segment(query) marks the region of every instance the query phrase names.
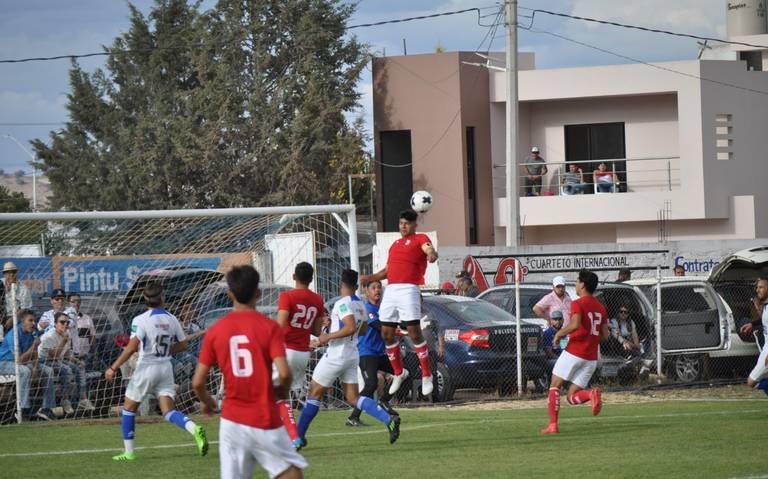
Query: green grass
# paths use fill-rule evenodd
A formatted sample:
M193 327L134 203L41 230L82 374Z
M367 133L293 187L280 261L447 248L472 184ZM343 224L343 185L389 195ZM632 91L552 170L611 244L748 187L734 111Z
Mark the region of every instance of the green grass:
M701 401L665 401L650 403L612 405L609 398L599 418L591 417L589 406L573 407L563 404L559 436L541 436L538 431L547 424L546 411L540 408L521 410L477 410L444 408L428 410L404 410L401 440L390 447L384 427L367 417L368 427L352 429L344 425L345 412L320 412L308 435L309 446L303 453L310 464L306 478L412 478L567 477L718 478L768 475L768 466L763 453L768 412L768 400ZM207 458L196 457L192 437L165 422L137 424L136 446L188 445L184 447L139 449L136 463L114 463L110 458L122 444L119 423L113 420L87 425L65 422L11 426L0 429L0 476L11 478L44 477L67 478L218 478L218 445L213 445ZM8 454L82 450L88 449L94 452L21 457ZM218 420L197 418L207 428L209 440L217 440ZM254 477L267 477L260 469Z

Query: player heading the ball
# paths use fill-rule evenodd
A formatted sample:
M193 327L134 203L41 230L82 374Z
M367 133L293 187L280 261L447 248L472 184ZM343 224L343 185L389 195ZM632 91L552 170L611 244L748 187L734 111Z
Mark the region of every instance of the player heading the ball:
M438 260L438 254L427 235L416 232L418 214L412 210L405 210L400 213L399 226L401 237L390 246L386 267L374 274L362 277L361 281L364 286L373 281L388 280L379 311L382 336L386 344L387 355L395 375L389 390L389 394L395 394L408 376L408 370L404 368L399 344L395 335L396 330L400 324L405 324L410 338L414 345L422 372L422 394L427 397L433 390L433 380L429 362L428 346L424 339L420 325L421 313L421 299L419 286L424 284L424 276L428 262L433 263Z
M135 424L135 415L141 402L150 394L156 395L165 420L185 430L194 436L199 455L203 456L207 454L208 444L204 429L174 408L175 386L171 355L186 349L189 341L203 334L203 330L186 337L178 320L164 309L165 300L162 286L158 283L151 283L144 288L143 297L148 309L143 313L132 320L130 340L120 356L105 372L106 381L112 381L118 369L135 353L139 353L137 365L126 389L121 420L125 451L112 459L119 461L132 461L136 459L134 448Z
M219 444L221 478L251 479L256 462L260 464L272 478L302 478L302 470L308 466L306 460L295 451L280 418L275 397L286 397L292 379L285 353L285 337L278 324L255 310L255 305L260 297L258 272L250 265L233 267L226 275L227 295L233 303L233 310L208 329L203 342L197 367L191 384L201 403L201 411L210 416L217 407L208 390L207 383L210 369L217 364L223 376L224 392L220 421ZM273 363L278 371L278 385L273 387Z

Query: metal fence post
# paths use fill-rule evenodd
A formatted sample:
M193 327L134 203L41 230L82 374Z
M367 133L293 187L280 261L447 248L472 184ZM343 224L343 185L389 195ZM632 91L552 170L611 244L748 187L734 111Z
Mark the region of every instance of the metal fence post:
M11 292L10 296L12 311L12 321L13 325L12 330L12 335L14 342L14 354L16 394L16 415L17 423L22 423L21 393L20 388L21 388L20 367L19 361L20 353L19 328L16 311L17 307L16 295L17 293L17 283L13 283L11 286ZM5 304L1 304L0 307L5 308Z
M661 294L661 270L660 266L657 266L657 270L656 277L657 281L656 290L656 351L657 373L658 377L662 375L662 317Z
M522 362L521 331L521 326L520 295L519 281L520 271L519 262L516 258L514 265L515 291L515 298L516 310L515 314L516 318L516 348L517 384L518 396L522 396L523 392Z

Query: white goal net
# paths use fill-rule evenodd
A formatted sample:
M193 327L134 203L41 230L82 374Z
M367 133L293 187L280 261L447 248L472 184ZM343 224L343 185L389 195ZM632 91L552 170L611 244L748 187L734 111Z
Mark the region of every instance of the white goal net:
M132 369L130 362L123 367L114 382L104 381L104 372L121 352L128 338L131 319L144 310L140 292L147 283L159 281L164 285L167 309L178 317L188 334L208 327L230 310L223 274L234 265L253 264L261 274L263 295L257 309L275 319L279 293L293 287L292 273L297 262L308 261L316 268L312 287L328 302L337 296L341 270L350 267L359 271L355 211L352 205L236 209L114 212L0 214L0 262L3 266L4 335L13 329L14 347L4 346L6 354L0 356L0 424L36 419L38 411L54 417L83 418L117 416ZM198 406L190 385L201 343L199 338L186 351L173 356L178 409L193 414ZM38 348L39 339L57 312L64 312L70 319L72 361L54 357L45 348ZM342 404L340 391L331 391L326 399L331 408ZM219 393L220 378L214 374L210 385L212 393ZM154 414L154 401L147 401L140 410L145 414ZM322 351L316 351L312 367ZM303 392L294 399L302 400Z

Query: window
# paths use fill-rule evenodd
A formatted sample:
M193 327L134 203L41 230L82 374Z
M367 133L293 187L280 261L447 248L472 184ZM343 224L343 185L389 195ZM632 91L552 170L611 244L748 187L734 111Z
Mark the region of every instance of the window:
M584 163L580 165L584 173L584 182L591 183L592 173L598 166L600 160L620 160L626 158L625 145L625 126L623 122L610 123L569 125L564 125L565 139L565 147L566 161L589 161L593 163ZM608 161L608 165L618 176L623 189L626 184L626 161Z
M717 114L715 117L714 127L715 131L715 138L716 160L729 160L733 159L733 119L731 114Z
M475 127L466 127L466 162L467 184L467 196L469 219L468 223L469 229L469 244L474 245L478 243L477 234L476 178L475 167L476 169L475 146Z
M399 212L410 207L409 201L413 191L411 141L411 130L399 130L397 131L380 131L380 157L381 179L382 219L384 231L398 231Z

